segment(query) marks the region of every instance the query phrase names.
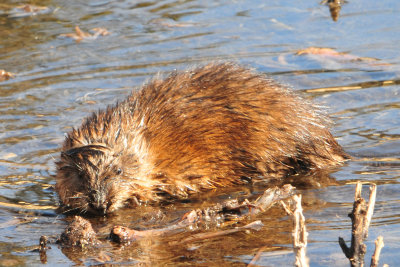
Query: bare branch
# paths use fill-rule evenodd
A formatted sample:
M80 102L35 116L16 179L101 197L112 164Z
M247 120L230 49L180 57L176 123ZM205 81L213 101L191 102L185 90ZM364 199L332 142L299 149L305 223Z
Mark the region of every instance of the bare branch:
M292 233L293 239L293 246L296 257L295 266L302 267L309 267L309 260L306 255L307 238L308 234L306 230L305 223L305 219L302 213L303 210L301 204L301 195L295 195L291 198L294 204L294 211L290 210L283 202L283 206L286 211L293 219L293 229Z
M368 237L368 230L373 214L375 204L376 196L376 185L374 184L373 183L370 187L370 194L369 199L367 212L366 217L366 219L364 223L364 228L367 229L364 234L365 234L364 239Z
M364 266L364 258L366 251L366 246L363 241L368 237L368 230L372 217L375 204L376 194L376 185L371 185L370 190L370 195L368 205L366 204L365 200L361 197L362 185L359 181L356 186L355 193L355 198L352 211L349 215L352 221L352 232L351 245L349 248L346 244L343 238L339 237L339 244L342 250L345 255L350 261L351 266L356 267L354 266L360 267Z
M378 237L375 241L375 250L373 256L372 254L371 263L370 267L377 267L378 265L381 250L384 246L383 238L382 236L378 236Z

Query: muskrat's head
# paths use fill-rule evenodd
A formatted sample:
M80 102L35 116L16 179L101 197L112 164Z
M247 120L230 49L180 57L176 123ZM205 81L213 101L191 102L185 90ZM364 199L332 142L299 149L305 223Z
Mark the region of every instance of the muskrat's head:
M127 155L101 144L90 145L72 148L61 153L61 159L57 164L57 169L56 180L57 178L56 190L65 209L85 213L91 213L104 215L113 212L126 204L128 200L132 199L132 192L135 188L133 181L138 168L135 155Z

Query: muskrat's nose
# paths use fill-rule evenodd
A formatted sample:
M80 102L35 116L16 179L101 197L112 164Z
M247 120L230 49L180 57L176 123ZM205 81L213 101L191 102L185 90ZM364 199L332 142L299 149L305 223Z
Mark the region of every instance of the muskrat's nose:
M102 215L106 215L107 214L108 204L107 202L103 203L93 203L93 202L89 204L90 208L98 214Z
M100 192L102 191L92 190L90 194L90 201L89 205L92 210L99 214L104 215L107 213L108 205L108 201L106 201L105 196L105 195Z

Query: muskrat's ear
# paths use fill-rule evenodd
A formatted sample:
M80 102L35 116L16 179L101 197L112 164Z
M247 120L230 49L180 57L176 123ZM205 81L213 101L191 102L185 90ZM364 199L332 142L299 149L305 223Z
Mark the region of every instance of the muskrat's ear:
M100 145L89 145L85 146L77 147L61 152L61 160L67 165L71 167L75 168L80 171L86 170L92 170L96 172L99 171L99 167L97 166L103 162L103 157L109 149L108 147Z
M75 147L61 153L65 153L68 156L84 155L91 156L100 155L105 153L105 152L111 150L107 147L102 145L85 145L87 146Z
M61 154L61 159L64 160L70 160L71 159L71 155L69 153L68 154L66 150L66 152L62 151Z
M77 163L79 159L75 156L77 155L72 155L63 151L61 154L60 161L57 162L57 167L60 171L63 170L72 170L72 169L76 170L79 165Z

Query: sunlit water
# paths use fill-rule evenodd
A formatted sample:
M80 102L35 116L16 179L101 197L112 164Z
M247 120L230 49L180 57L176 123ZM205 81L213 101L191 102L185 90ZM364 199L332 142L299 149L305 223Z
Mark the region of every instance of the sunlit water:
M347 266L348 262L337 243L339 235L349 241L351 225L347 215L351 210L354 192L354 182L359 180L378 184L377 202L368 240L367 263L373 249L373 242L378 235L383 235L385 244L380 261L396 267L400 245L400 128L399 45L400 41L399 0L361 1L350 0L344 4L337 23L331 19L328 7L315 0L283 1L87 1L33 0L28 3L49 7L47 11L31 16L23 16L12 8L24 3L20 1L3 0L0 6L0 68L16 74L15 78L0 83L0 265L40 265L39 254L33 250L41 235L55 236L61 233L66 224L64 215L56 215L57 196L52 191L54 167L65 132L78 125L87 114L123 98L134 88L157 74L212 61L235 61L254 68L297 90L329 109L334 121L333 132L345 149L357 158L331 175L337 181L336 185L302 190L309 234L308 255L313 266ZM118 247L111 245L105 249L111 256L110 263L134 264L140 262L148 264L164 264L243 265L249 262L260 249L264 250L256 264L272 266L291 265L294 259L290 239L291 223L279 207L259 217L266 226L259 232L240 233L188 245L174 246L166 245L183 237L139 242L128 247ZM57 245L51 245L47 260L48 266L67 265L79 262L89 265L101 262L94 251L79 259L65 256ZM296 51L309 47L328 47L355 57L366 57L380 59L378 61L354 60L316 55L296 55ZM86 31L96 27L105 27L112 34L92 40L75 41L59 35L73 32L76 25ZM141 211L134 211L127 217L94 222L99 229L106 224L122 224L145 228L152 224L141 219ZM163 223L178 219L198 204L180 203L173 207L165 207L167 215ZM329 87L333 90L316 90Z

